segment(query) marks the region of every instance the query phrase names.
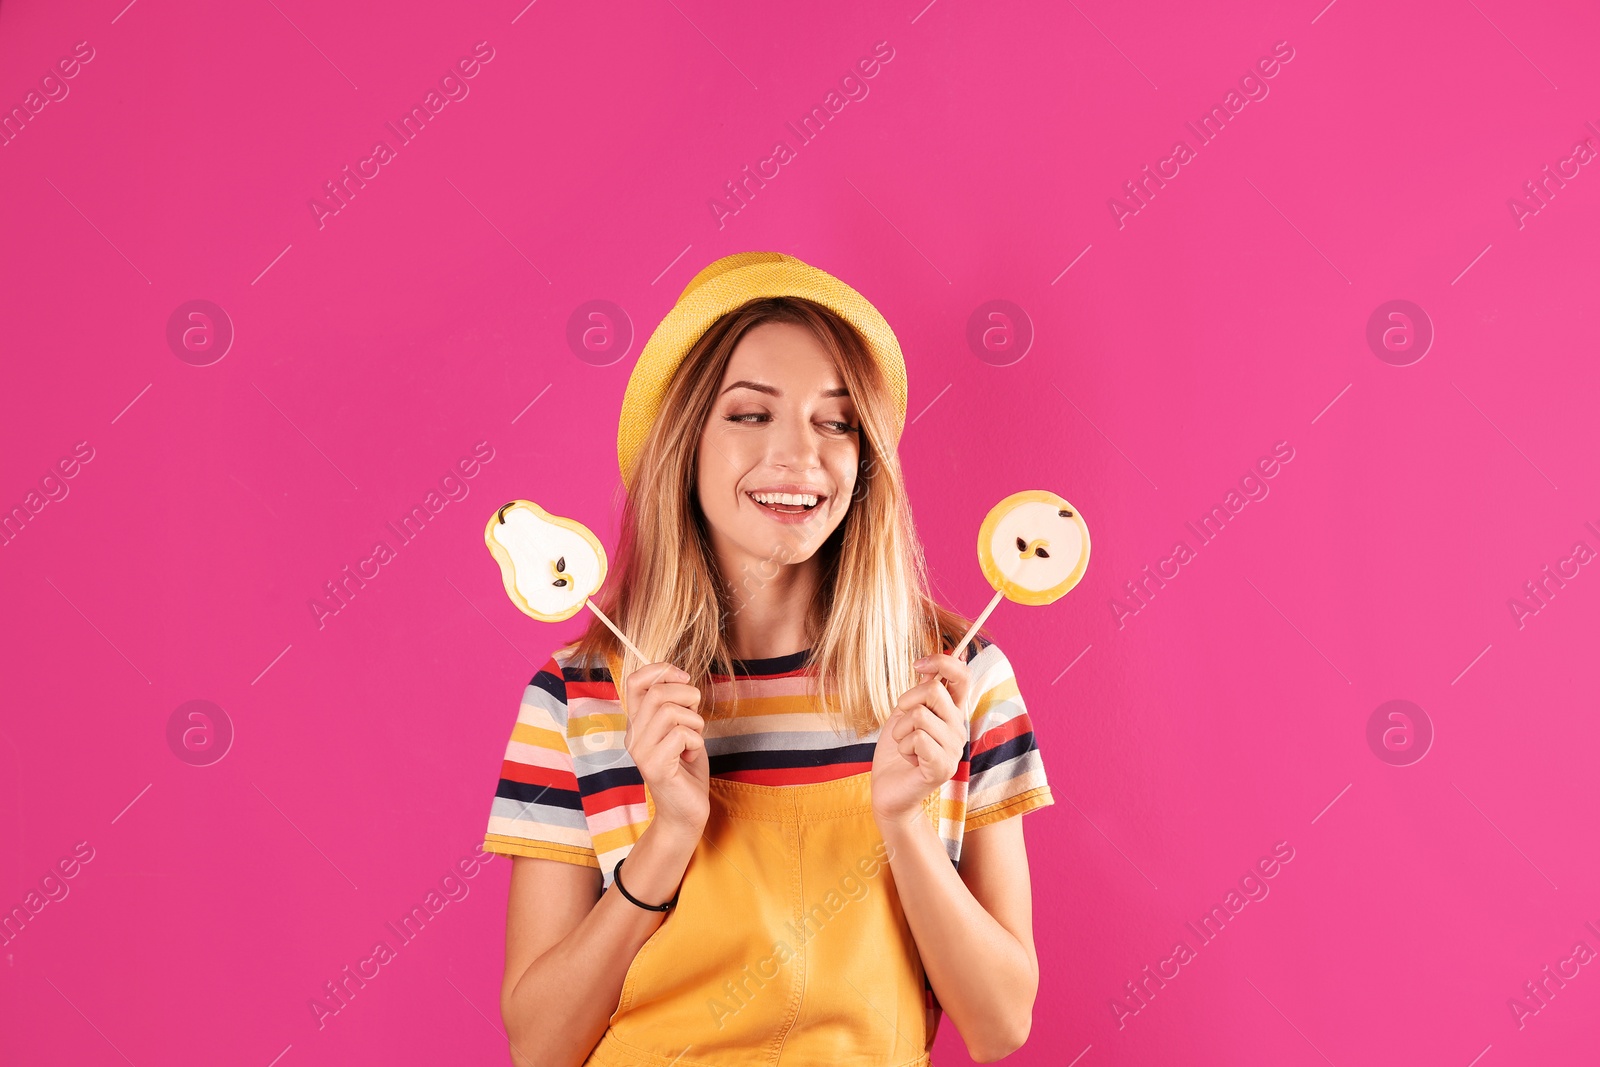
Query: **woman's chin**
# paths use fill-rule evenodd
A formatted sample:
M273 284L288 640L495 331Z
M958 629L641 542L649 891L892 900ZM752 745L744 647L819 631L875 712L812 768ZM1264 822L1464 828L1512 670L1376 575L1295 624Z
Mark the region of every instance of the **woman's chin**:
M772 565L792 565L802 563L812 558L825 538L820 528L811 524L767 524L745 531L741 546L749 556L754 557L770 574Z

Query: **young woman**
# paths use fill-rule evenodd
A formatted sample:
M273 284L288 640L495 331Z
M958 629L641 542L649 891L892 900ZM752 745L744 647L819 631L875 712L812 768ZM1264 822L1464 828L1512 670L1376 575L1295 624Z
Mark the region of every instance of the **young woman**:
M905 368L895 335L868 301L838 280L785 254L743 252L702 270L652 336L630 377L619 429L619 460L628 494L618 563L600 600L609 617L657 662L641 663L596 618L580 640L557 650L524 691L484 845L513 859L502 1006L513 1062L524 1067L746 1067L752 1065L925 1066L941 1012L950 1015L972 1058L986 1063L1015 1051L1028 1036L1038 980L1021 813L1053 802L1010 663L980 631L959 659L949 654L971 622L932 601L895 451L905 419Z

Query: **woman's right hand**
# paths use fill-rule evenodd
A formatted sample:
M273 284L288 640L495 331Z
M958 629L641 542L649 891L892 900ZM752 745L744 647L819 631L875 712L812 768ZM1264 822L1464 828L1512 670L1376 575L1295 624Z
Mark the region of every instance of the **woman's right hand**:
M703 737L704 720L697 710L702 692L690 683L690 675L665 661L643 666L628 676L625 684L628 714L624 745L649 790L656 809L656 819L699 838L709 815L709 761Z

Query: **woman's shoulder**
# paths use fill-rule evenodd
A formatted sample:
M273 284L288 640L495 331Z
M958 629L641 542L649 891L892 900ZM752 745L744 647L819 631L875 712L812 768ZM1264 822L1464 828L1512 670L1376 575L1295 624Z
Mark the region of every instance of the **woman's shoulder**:
M543 670L568 684L610 685L614 683L611 671L611 666L603 655L592 653L579 653L580 640L574 640L553 650Z
M603 714L619 703L615 686L611 683L611 675L602 658L598 664L578 653L578 640L552 650L545 662L534 673L527 687L524 705L536 705L558 725L565 724L570 716Z

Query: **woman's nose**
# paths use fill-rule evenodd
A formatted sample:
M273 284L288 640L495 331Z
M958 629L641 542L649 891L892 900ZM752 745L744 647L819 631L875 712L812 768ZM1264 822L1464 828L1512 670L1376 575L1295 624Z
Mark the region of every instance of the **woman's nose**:
M772 450L769 457L774 466L781 466L800 471L814 469L820 466L820 454L815 436L807 420L800 417L790 417L782 420L772 440Z

